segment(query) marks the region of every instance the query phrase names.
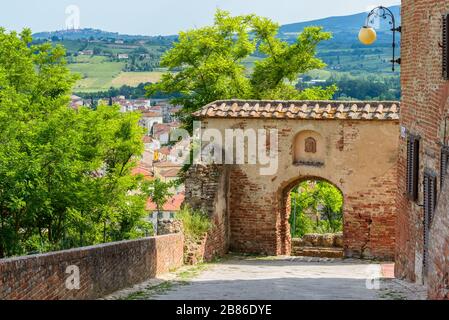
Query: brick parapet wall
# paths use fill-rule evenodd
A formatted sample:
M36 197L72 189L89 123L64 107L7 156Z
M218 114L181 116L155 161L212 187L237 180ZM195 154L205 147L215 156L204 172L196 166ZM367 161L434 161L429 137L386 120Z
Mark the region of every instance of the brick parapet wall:
M73 299L86 300L99 298L167 272L183 265L183 244L184 240L182 234L176 234L130 241L126 241L51 253L0 260L0 300L68 300ZM68 266L75 266L79 268L80 278L80 289L70 290L66 289L66 282L70 274L66 273Z

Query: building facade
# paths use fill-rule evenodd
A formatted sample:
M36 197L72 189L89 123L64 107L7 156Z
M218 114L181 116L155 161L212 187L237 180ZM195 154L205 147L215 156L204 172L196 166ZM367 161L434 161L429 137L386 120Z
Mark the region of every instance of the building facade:
M398 213L396 241L397 250L396 259L396 276L413 281L422 282L429 286L429 298L449 298L449 214L448 201L449 197L448 184L449 176L445 178L448 160L449 116L449 15L449 0L402 0L401 81L402 91L398 177Z

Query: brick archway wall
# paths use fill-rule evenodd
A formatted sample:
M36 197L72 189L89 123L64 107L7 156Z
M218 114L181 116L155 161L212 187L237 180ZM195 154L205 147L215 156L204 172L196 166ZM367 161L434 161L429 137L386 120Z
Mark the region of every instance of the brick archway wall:
M347 257L393 259L395 246L398 141L399 141L398 107L396 103L311 102L223 101L206 106L198 115L201 119L203 130L210 128L219 131L224 138L228 129L253 130L277 130L277 144L270 144L270 148L276 148L278 152L277 170L273 173L261 174L262 164L238 164L228 165L229 173L228 213L229 217L229 248L235 252L280 255L290 254L291 243L288 219L288 191L301 180L314 177L331 182L343 193L345 217L345 253ZM295 143L297 136L302 137L306 140L310 135L317 141L317 153L307 153L303 140L299 141L299 150L306 153L296 158ZM265 141L257 141L258 145L268 145ZM225 143L226 149L233 146Z
M396 210L395 205L396 183L396 172L394 167L389 170L383 176L372 178L367 189L357 192L349 193L341 188L341 184L332 183L329 179L319 177L318 175L297 177L286 181L278 186L277 190L269 194L265 193L265 185L255 184L250 177L247 170L235 165L231 170L230 179L230 248L233 252L256 253L274 255L291 255L291 242L289 218L290 208L289 191L300 182L313 178L330 182L340 190L344 197L344 248L346 257L365 258L375 258L387 260L394 260ZM265 179L267 184L272 179Z

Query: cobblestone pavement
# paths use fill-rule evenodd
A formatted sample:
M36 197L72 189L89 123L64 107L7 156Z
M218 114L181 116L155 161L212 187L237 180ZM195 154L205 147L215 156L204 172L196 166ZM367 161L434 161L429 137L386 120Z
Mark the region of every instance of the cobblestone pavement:
M107 299L187 300L281 300L285 299L304 300L353 300L357 299L370 300L425 299L425 293L423 287L390 278L391 264L381 264L373 262L350 259L331 259L299 257L247 257L233 256L213 264L196 267L185 267L176 273L174 273L111 296Z

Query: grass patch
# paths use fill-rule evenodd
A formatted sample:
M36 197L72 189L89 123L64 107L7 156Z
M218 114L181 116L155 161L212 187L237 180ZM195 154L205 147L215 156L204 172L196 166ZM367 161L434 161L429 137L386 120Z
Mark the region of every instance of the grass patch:
M188 269L180 271L177 275L177 277L180 281L184 282L188 282L199 275L203 271L207 270L210 265L203 263L193 266L188 268Z
M379 295L381 299L394 300L406 300L406 297L401 293L394 291L390 291L386 289L385 288L385 292L380 293L380 295Z
M131 294L122 300L147 300L153 296L162 294L172 289L174 285L175 284L169 281L167 281L155 286L146 288L145 290L142 290L135 293Z
M92 91L100 91L109 89L112 84L112 82L122 71L125 65L123 62L111 62L105 61L99 62L98 58L103 58L101 57L82 57L80 62L74 63L68 65L69 69L73 72L81 75L81 80L78 81L75 87L75 91L83 91L87 92Z
M153 82L151 83L159 82L165 72L122 72L116 77L111 81L111 86L116 87L120 87L124 85L133 86L137 86L141 83Z

